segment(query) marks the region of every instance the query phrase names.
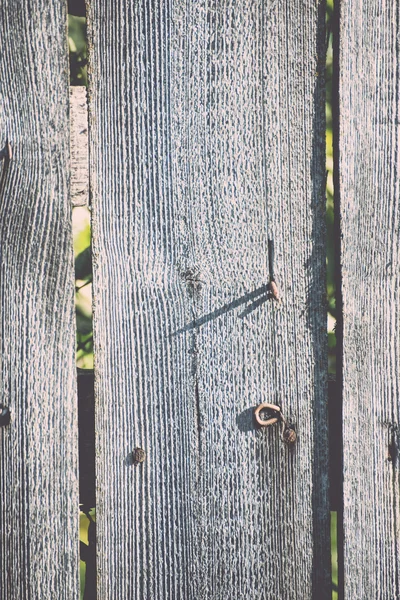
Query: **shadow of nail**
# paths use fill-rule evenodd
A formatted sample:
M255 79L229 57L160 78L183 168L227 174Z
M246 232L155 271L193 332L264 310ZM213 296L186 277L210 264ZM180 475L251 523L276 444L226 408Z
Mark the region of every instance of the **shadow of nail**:
M256 407L251 407L246 409L236 416L236 422L237 426L240 431L245 432L251 431L256 429L254 421L254 411Z

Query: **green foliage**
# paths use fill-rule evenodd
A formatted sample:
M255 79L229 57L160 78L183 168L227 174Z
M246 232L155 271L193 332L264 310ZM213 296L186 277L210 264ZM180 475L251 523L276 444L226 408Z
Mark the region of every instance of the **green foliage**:
M93 367L93 344L91 299L92 287L91 239L90 228L90 214L86 208L74 208L73 215L74 246L75 260L76 296L77 355L77 367L89 369ZM68 15L68 32L70 67L70 85L87 85L87 66L86 18Z
M87 86L87 53L86 30L86 18L68 15L68 38L69 46L70 68L70 86L81 85Z
M77 367L89 369L93 368L93 344L92 321L92 258L91 247L90 214L87 208L78 207L73 210L73 224L75 263L76 291L76 315L77 337Z
M79 537L80 541L87 546L89 542L88 535L90 521L86 513L80 512L79 520L79 529L80 533ZM80 600L83 600L84 596L85 589L86 573L86 564L81 559L80 564ZM96 512L95 507L89 511L89 513L92 519L96 520Z

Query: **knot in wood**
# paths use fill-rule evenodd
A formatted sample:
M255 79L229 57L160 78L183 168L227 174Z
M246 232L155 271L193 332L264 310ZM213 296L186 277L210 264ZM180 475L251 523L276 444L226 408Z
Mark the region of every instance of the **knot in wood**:
M200 269L196 268L189 268L185 270L182 274L185 282L190 292L194 294L200 292L204 283L204 282L200 277Z

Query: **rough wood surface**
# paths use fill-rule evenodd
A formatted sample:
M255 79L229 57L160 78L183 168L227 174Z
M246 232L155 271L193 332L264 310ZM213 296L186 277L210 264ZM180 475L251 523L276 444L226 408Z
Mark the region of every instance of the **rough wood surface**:
M88 119L87 114L86 87L82 86L71 86L70 91L70 141L71 163L70 197L73 206L88 206L88 191L89 187L88 176Z
M0 401L11 409L11 423L0 429L0 597L5 600L59 599L76 600L79 596L78 516L78 450L75 363L74 286L71 217L68 188L69 154L69 81L65 7L63 1L49 2L43 0L2 0L0 7L1 60L0 65L0 144L10 141L14 158L0 163Z
M400 346L399 263L400 256L399 167L399 87L400 81L399 4L386 0L373 0L369 2L342 0L340 24L340 91L339 183L342 241L343 353L344 569L344 597L349 600L371 598L379 600L400 599L400 520L399 487L399 430Z
M330 597L327 475L325 250L324 145L324 6L311 0L298 3L247 0L216 2L155 2L119 0L111 4L92 0L89 13L90 67L89 113L93 228L95 362L96 383L98 580L98 598L214 600L221 599L322 599ZM281 442L278 426L256 431L252 417L255 406L264 401L277 402L297 426L298 441L292 452ZM275 275L283 303L268 300L268 237L275 241ZM137 447L145 449L146 461L135 465L131 453Z

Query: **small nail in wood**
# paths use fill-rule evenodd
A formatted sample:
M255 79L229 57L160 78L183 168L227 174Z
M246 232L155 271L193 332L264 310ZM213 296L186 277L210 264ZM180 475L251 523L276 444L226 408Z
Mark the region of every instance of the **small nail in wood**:
M278 288L275 281L274 270L274 244L273 240L268 240L268 247L269 269L269 282L268 286L271 298L278 302L280 301Z

